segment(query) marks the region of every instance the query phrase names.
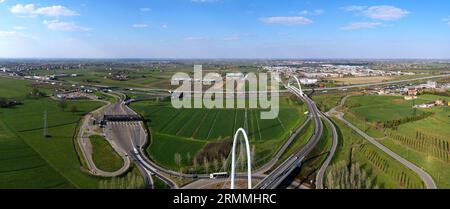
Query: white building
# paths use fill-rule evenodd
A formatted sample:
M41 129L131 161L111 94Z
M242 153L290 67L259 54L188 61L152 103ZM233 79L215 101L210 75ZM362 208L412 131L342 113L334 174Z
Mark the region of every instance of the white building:
M305 78L301 78L303 79L299 79L300 83L304 85L309 85L316 84L318 81L318 79L313 79Z

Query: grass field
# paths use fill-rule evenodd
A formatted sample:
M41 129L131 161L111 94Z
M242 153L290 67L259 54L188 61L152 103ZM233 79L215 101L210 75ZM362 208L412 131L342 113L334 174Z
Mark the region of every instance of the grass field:
M106 139L102 137L97 135L92 135L90 139L92 146L93 151L92 158L97 168L104 171L108 172L112 172L117 171L123 166L123 160L106 140Z
M347 99L345 106L348 110L346 113L345 118L370 135L377 138L385 137L384 129L379 124L389 121L402 119L414 116L413 103L405 100L401 97L395 96L354 96ZM424 99L416 99L415 104L427 103L428 101ZM416 115L420 115L425 112L418 108L415 113Z
M380 76L376 76L378 77L353 77L339 78L335 78L327 79L333 81L336 83L340 85L356 85L360 84L377 83L384 82L388 81L395 80L395 77L391 77L385 76L387 77Z
M245 109L174 109L169 102L146 101L131 104L132 108L149 120L149 127L152 133L152 142L148 149L149 155L157 162L162 165L172 169L179 169L174 160L176 152L182 156L182 162L183 166L188 166L192 165L192 160L207 144L220 140L230 139L238 128L244 127L245 119ZM271 120L259 120L261 109L248 109L247 114L248 134L252 144L256 147L257 156L256 165L260 165L269 159L287 138L291 131L293 131L305 120L306 116L304 115L305 107L296 101L293 101L286 97L282 97L279 118Z
M342 93L335 93L331 94L323 94L313 95L312 99L314 100L321 111L326 112L330 111L333 107L339 106L343 97L345 97L346 94Z
M79 77L71 77L59 78L63 81L67 81L79 84L90 85L102 85L118 87L128 87L155 88L169 88L172 75L181 70L187 71L192 69L167 69L163 71L156 71L152 69L135 69L133 70L129 69L125 71L118 69L112 71L101 68L93 68L88 70L84 69L68 70L44 71L33 71L38 75L50 75L63 73L70 74L77 74ZM111 79L117 73L119 73L128 76L128 79L123 81Z
M364 172L366 173L370 183L368 184L370 188L423 188L423 183L417 175L386 154L367 142L362 137L338 120L334 120L334 123L339 127L340 136L338 149L335 156L332 161L331 166L335 166L339 164L343 164L347 165L347 169L351 165L359 164ZM331 183L329 179L324 184L329 188L336 188L336 183ZM326 177L330 175L330 167L327 171ZM340 179L336 177L332 177L333 180Z
M26 81L19 80L15 80L7 78L0 77L0 97L12 98L19 97L23 97L31 91L31 89L29 86L30 83Z
M68 102L68 106L77 106L78 112L74 113L67 111L63 111L57 106L57 102L47 98L41 98L37 99L26 99L22 101L23 105L16 106L12 108L4 108L0 109L0 188L94 188L98 188L100 181L105 179L94 177L82 171L81 165L76 152L73 138L78 122L82 115L101 106L100 102L79 101L75 102ZM0 97L5 97L22 96L27 92L20 93L27 89L28 82L9 80L13 85L5 86L0 93ZM48 133L50 137L44 137L43 130L44 113L46 110L48 114ZM15 93L15 89L22 89Z
M411 106L411 101L402 101L400 97L371 96L367 97L351 97L347 106L351 108L345 116L354 124L372 136L382 139L382 143L392 150L419 166L423 168L432 175L434 179L440 188L450 188L450 184L445 179L450 179L450 148L448 145L450 142L450 129L446 128L450 123L450 112L449 107L437 107L429 109L423 109L417 110L417 115L429 112L434 114L422 119L404 123L394 128L377 128L374 122L378 121L393 120L406 117L410 117L413 113ZM420 95L416 103L417 104L429 102L438 99L443 99L449 101L450 97L431 95Z

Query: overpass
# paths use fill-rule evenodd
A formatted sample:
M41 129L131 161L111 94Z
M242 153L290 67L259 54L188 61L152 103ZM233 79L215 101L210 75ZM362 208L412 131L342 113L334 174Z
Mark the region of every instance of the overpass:
M104 115L103 120L103 121L110 122L134 122L143 121L142 117L138 115Z

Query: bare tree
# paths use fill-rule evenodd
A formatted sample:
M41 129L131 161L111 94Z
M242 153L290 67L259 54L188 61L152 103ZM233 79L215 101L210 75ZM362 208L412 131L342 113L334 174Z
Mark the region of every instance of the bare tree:
M179 153L175 153L174 160L175 158L175 163L176 163L179 169L179 170L181 174L181 166L182 158L180 154Z

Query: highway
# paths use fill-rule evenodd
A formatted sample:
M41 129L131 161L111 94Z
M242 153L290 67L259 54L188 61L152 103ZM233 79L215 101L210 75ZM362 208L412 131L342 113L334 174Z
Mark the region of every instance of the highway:
M89 122L92 116L92 115L100 113L105 109L111 106L111 102L104 102L107 104L90 113L82 118L81 124L79 130L77 134L77 142L81 149L81 153L86 161L88 169L91 174L96 176L107 177L112 177L119 176L126 172L131 164L130 159L126 156L126 152L125 152L119 147L111 141L109 142L113 148L122 158L124 163L122 167L118 170L113 172L107 172L102 170L98 168L93 161L92 156L93 152L92 145L90 140L90 136L98 134L94 132L95 127L89 125Z
M324 183L323 185L324 177L325 173L333 158L337 150L338 144L339 142L337 129L333 122L324 114L320 112L321 117L328 123L332 130L332 146L326 160L319 170L316 176L316 181L315 186L316 184L316 189L324 189Z
M400 83L416 81L431 79L441 78L450 76L450 74L446 74L442 75L431 76L416 78L408 79L393 81L384 82L368 84L363 84L346 86L336 87L324 88L318 89L314 89L317 90L321 91L332 90L341 90L355 88L359 88L375 86L382 85L396 84Z
M321 138L323 130L323 124L320 118L320 114L315 102L306 96L300 89L290 86L288 89L306 103L312 119L315 125L314 133L311 137L307 144L306 144L296 153L290 157L283 163L272 171L267 177L257 184L255 188L260 189L276 189L293 170L301 165L302 162L313 149L314 149Z
M290 146L294 140L298 138L299 133L306 128L306 126L310 123L311 119L309 116L306 121L295 131L283 145L278 151L276 155L267 163L255 171L253 172L259 174L263 174L270 170L279 160L281 157L286 151Z
M132 158L148 183L151 184L152 182L152 174L158 177L172 188L178 188L175 182L168 178L156 168L150 164L143 153L142 147L144 146L147 141L147 135L143 122L139 121L132 121L128 122L108 122L106 127L104 131L106 138L126 152L128 156ZM106 114L111 115L136 115L136 113L131 109L123 103L123 98L120 98L119 101L110 106L105 112Z

